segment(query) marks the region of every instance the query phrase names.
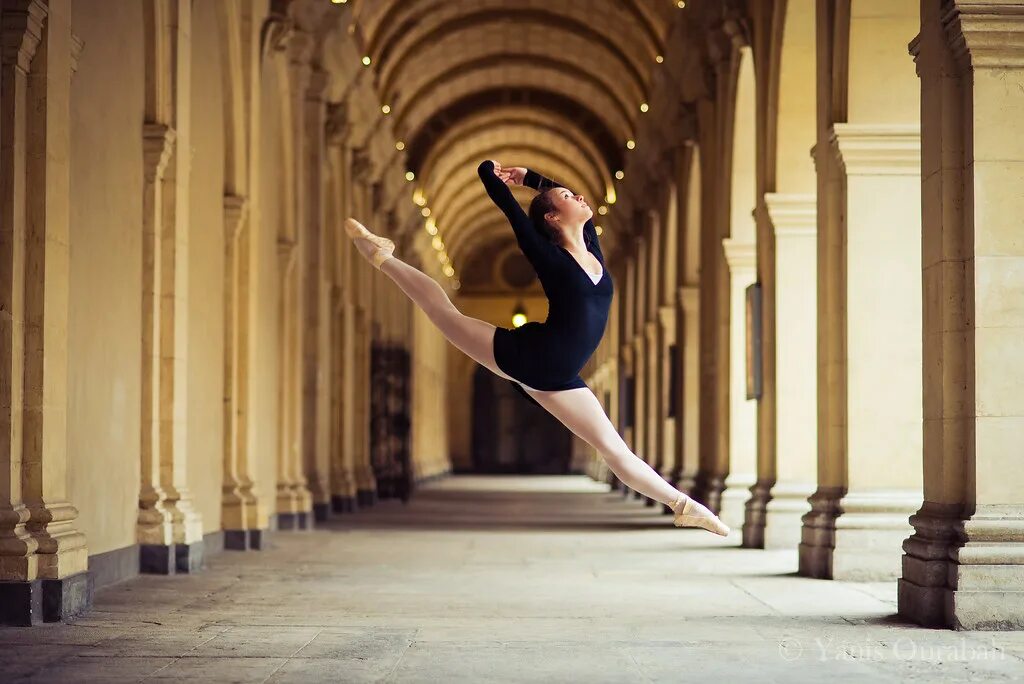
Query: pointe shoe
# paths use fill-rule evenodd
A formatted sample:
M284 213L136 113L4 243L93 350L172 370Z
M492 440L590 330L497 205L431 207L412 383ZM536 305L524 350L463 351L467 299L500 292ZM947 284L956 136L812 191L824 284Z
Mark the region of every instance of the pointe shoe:
M690 496L682 495L672 504L671 508L675 513L674 524L678 527L700 527L721 536L727 536L731 529L713 514L710 518L697 513L697 504Z
M394 242L390 239L378 236L372 233L364 226L353 218L347 218L344 223L346 233L353 239L362 237L378 247L369 259L375 268L380 269L383 262L392 257L395 246Z

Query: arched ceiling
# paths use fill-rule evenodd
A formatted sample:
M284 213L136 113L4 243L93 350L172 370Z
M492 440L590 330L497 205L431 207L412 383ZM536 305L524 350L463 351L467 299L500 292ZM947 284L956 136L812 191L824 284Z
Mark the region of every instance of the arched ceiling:
M510 234L503 216L492 206L478 180L475 167L489 157L511 166L529 166L586 195L596 207L614 192L616 171L623 168L627 141L635 137L641 103L649 101L652 77L677 11L675 0L350 0L361 50L369 58L381 104L389 105L395 134L405 147L408 168L417 175L413 185L444 240L444 248L457 270L460 261L485 254ZM516 196L526 203L535 193L517 188Z

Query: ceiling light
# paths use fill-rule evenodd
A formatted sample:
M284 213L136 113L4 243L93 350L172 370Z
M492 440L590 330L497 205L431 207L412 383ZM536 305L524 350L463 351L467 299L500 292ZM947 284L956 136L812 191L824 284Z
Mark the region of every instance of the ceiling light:
M411 171L407 171L405 175L407 181L413 181L415 178L415 173Z
M391 109L389 105L385 104L386 105L382 105L381 109L383 113L383 114L388 115L391 111Z
M443 240L438 236L434 236L431 243L432 246L435 250L440 251L444 248Z
M681 9L685 8L686 4L685 0L679 0L676 2L676 6Z
M429 235L436 235L437 231L435 218L428 218L425 222L425 228Z
M405 145L403 141L400 141L396 142L395 146L397 150L401 151L405 149Z
M626 145L627 149L633 150L635 147L635 141L631 139L626 141Z
M657 55L655 59L655 61L659 64L663 63L665 58L661 55Z
M608 213L608 209L606 205L602 205L598 207L598 213L601 215L605 215Z
M368 56L363 56L361 61L363 65L368 66L371 64L371 58Z
M421 209L421 213L424 218L429 217L431 213L431 211L428 207L424 207Z
M333 4L344 4L348 1L346 0L331 0Z
M640 111L644 113L645 113L649 110L649 106L646 102L640 104Z
M603 230L602 226L598 225L596 226L595 227L595 231L598 236L602 235L603 231Z
M624 177L624 172L621 170L619 170L615 172L615 176L618 180L622 180Z

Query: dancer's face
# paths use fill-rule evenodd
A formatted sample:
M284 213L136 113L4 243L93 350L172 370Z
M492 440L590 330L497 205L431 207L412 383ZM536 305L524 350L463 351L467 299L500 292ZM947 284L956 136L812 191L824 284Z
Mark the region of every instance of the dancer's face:
M593 216L593 211L582 195L574 195L567 188L558 187L550 190L549 195L553 208L546 216L553 225L571 226L581 224Z

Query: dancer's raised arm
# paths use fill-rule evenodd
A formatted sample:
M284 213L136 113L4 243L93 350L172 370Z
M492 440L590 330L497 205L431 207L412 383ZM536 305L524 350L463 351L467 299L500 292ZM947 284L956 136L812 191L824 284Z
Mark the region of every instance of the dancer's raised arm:
M490 198L506 216L510 223L516 236L520 249L536 268L536 260L542 258L555 247L534 228L531 221L504 181L495 174L493 160L486 160L478 166L478 173Z

